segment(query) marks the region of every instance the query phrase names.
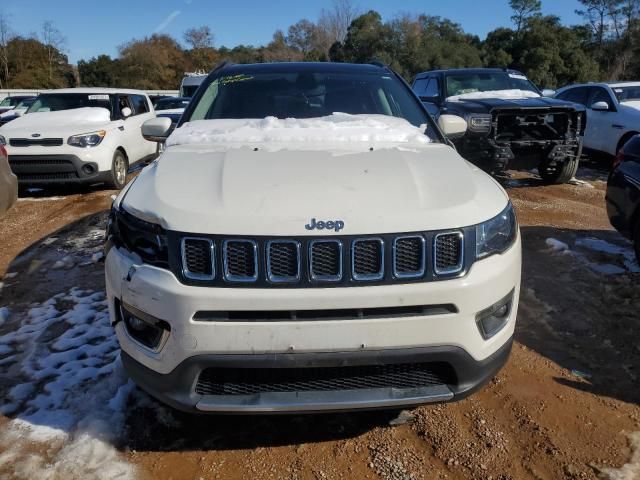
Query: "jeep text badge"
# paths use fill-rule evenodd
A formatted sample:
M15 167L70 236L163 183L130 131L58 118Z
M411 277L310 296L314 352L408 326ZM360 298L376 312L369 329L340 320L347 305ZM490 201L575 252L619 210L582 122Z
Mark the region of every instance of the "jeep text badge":
M344 228L344 222L340 220L330 221L318 221L314 218L312 218L309 224L306 224L305 227L308 230L312 230L316 229L321 230L335 230L335 232L338 232Z

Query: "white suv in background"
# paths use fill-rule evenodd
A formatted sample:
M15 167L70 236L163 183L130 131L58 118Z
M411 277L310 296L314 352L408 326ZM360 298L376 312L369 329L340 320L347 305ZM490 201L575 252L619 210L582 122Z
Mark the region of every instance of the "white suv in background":
M111 319L120 342L122 363L137 384L157 398L176 407L195 412L233 412L314 411L407 406L460 399L484 385L506 362L512 343L520 287L521 247L515 213L506 193L496 181L460 157L443 135L464 133L467 121L451 115L439 116L440 130L405 81L384 66L325 63L250 64L226 65L214 71L201 85L170 138L171 119L158 117L143 125L143 134L168 145L161 157L143 170L115 199L107 231L106 284Z
M38 96L29 109L28 114L16 119L0 128L0 143L5 145L9 155L9 163L21 184L78 183L92 184L105 183L112 188L121 189L125 184L129 166L139 161L153 158L157 151L157 145L144 139L141 133L141 126L145 121L155 117L155 112L148 96L143 91L99 88L76 88L49 91Z
M584 135L583 148L587 150L605 153L611 155L616 155L622 146L632 137L640 132L640 82L621 82L617 83L593 83L572 85L558 90L555 97L559 99L581 104L587 107L587 115L586 130Z

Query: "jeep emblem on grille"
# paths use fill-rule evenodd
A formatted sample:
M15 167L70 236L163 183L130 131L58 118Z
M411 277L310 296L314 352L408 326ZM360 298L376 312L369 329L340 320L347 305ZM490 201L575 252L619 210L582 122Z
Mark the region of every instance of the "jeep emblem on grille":
M321 230L335 230L336 233L343 229L345 225L343 221L339 220L329 221L318 221L314 218L312 218L309 224L306 224L305 227L308 230L312 230L316 229Z

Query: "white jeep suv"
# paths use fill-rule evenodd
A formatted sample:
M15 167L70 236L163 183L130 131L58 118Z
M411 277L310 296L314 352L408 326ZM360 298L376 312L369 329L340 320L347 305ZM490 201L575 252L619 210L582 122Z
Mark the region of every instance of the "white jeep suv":
M24 115L0 127L0 143L5 144L9 155L10 166L21 184L82 183L88 184L105 183L110 187L120 189L125 185L129 166L139 161L151 159L156 155L157 144L142 138L141 125L146 121L155 117L154 109L147 95L143 91L99 88L75 88L55 90L40 94Z
M407 84L390 69L377 65L291 63L221 66L209 74L169 139L170 119L153 119L142 126L146 137L166 142L166 150L118 195L114 201L107 230L106 281L110 315L122 348L122 362L136 384L163 402L187 411L258 413L401 407L463 398L493 377L509 356L515 324L520 285L521 245L514 211L504 190L489 176L461 158L442 133L459 134L467 127L463 119L442 115L437 126Z

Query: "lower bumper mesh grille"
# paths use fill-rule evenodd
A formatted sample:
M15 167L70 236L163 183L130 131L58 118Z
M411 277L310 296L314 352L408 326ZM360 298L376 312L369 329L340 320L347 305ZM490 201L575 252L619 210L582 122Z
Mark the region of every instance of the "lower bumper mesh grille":
M260 393L275 392L330 391L382 388L396 388L403 389L455 383L455 375L451 367L444 363L413 363L411 364L397 364L341 367L281 368L208 368L201 372L195 390L199 395L248 395Z

